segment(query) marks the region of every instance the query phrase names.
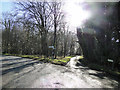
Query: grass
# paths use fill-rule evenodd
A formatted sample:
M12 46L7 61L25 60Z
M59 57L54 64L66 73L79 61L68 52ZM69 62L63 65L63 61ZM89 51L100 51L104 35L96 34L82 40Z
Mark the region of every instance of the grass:
M11 55L16 56L18 54L10 54L6 53L2 55L10 56Z
M68 56L64 57L60 57L56 59L46 58L39 58L38 60L46 62L48 62L59 65L66 65L69 61L71 57L72 59L72 56Z
M56 59L52 60L51 59L52 63L57 64L66 65L69 61L71 57L72 59L72 56L68 56L60 59Z
M46 62L48 62L59 65L65 65L69 62L70 58L74 57L73 56L59 57L57 59L45 58L44 56L32 55L23 55L13 54L9 54L7 53L3 55L5 55L9 56L9 55L23 57L24 58L28 58L41 61Z
M20 57L27 58L35 59L39 59L40 57L36 55L19 55Z
M85 57L81 56L80 57L79 59L83 59Z

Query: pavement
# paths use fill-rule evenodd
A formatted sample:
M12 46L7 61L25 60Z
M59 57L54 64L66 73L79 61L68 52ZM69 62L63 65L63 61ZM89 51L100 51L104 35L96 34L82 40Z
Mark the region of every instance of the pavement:
M3 56L1 57L0 58L0 63L2 63L2 75L0 75L1 78L2 76L2 80L0 83L2 83L2 88L112 88L117 87L119 83L115 80L108 77L103 74L102 72L89 69L89 68L84 66L81 64L80 66L76 66L76 64L78 61L77 57L75 57L71 58L70 62L65 66L56 65L49 63L44 63L40 61L31 59L18 57L14 56Z

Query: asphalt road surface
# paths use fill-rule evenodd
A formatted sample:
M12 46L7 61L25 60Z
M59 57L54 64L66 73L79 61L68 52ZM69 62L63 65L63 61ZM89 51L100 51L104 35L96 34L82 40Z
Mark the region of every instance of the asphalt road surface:
M103 75L103 73L99 71L92 70L87 67L85 67L81 65L78 67L79 66L75 66L77 59L76 57L73 57L67 65L65 66L56 65L48 63L44 63L37 60L27 59L29 58L24 58L13 56L3 56L1 57L0 58L0 64L2 61L2 87L5 88L110 88L117 87L118 83L118 82Z

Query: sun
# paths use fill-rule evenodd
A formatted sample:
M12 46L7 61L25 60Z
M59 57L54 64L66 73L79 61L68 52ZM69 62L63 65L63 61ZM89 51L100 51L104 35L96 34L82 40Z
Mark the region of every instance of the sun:
M84 8L84 4L83 6L81 2L76 2L76 0L75 1L73 0L70 2L66 2L64 6L64 10L66 14L66 21L71 25L75 27L81 27L84 23L85 21L91 17L91 12L85 9Z

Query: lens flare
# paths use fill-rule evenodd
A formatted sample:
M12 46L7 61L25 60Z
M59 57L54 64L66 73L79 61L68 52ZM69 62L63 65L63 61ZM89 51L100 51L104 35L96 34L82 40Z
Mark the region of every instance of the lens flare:
M86 10L84 6L83 2L80 2L72 0L71 2L66 2L64 8L66 15L66 21L71 25L75 27L79 27L83 25L85 21L91 17L91 15L90 11Z

